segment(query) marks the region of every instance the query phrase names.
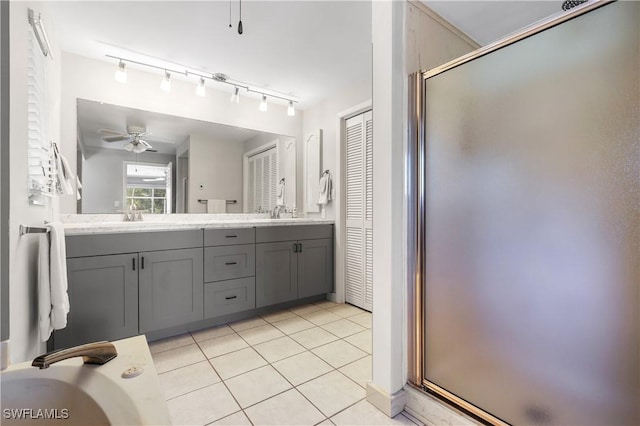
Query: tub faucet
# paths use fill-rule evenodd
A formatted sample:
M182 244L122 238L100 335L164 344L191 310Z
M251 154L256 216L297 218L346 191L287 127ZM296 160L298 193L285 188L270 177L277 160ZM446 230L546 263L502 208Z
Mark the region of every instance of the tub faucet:
M32 366L44 369L57 362L67 359L82 356L85 364L104 364L117 356L117 352L115 347L112 343L105 341L101 341L77 346L75 347L59 350L38 356L32 361Z

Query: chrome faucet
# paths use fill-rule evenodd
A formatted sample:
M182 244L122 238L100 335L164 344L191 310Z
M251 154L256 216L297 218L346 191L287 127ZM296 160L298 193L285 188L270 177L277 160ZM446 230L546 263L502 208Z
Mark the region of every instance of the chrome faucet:
M117 353L115 346L111 343L106 341L101 341L82 345L66 349L59 350L38 356L32 361L32 366L44 369L57 362L67 359L82 356L85 364L104 364L116 357Z
M137 209L137 207L133 204L131 204L128 209L129 210L124 213L124 221L141 221L143 220L142 215L142 211Z
M281 207L279 206L275 206L273 210L271 212L271 219L279 219L280 217L280 211Z

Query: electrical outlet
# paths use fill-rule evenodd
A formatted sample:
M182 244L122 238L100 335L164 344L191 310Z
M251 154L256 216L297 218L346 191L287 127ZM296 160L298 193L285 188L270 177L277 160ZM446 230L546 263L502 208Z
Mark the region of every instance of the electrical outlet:
M116 200L115 202L114 200L114 207L116 208L120 207L120 201Z
M331 199L335 199L336 197L336 189L334 188L332 188L330 192L331 192Z

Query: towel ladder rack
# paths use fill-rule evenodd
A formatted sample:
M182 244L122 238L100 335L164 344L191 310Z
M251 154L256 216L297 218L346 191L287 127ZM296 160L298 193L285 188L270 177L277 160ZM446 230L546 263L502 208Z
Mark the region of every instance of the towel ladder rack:
M237 200L226 200L226 204L237 204ZM197 200L199 203L206 204L208 200L204 199L199 199Z
M47 227L33 227L21 225L19 227L19 235L21 236L27 234L47 233L51 230Z

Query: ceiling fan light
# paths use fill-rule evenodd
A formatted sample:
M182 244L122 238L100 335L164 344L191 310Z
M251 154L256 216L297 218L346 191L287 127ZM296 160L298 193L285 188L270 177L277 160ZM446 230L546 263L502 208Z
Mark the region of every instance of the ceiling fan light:
M127 151L133 151L134 147L134 144L132 142L128 142L124 147Z
M134 153L141 153L147 150L147 147L140 143L135 145L134 145L132 150L133 150Z
M268 107L267 103L267 99L266 95L263 94L262 96L262 100L259 106L259 110L263 112L266 112Z
M126 83L127 81L127 75L126 66L125 64L121 59L118 64L118 67L115 73L115 80L120 83Z
M237 87L235 87L234 92L231 97L230 99L231 103L239 104L240 100L239 93L239 88Z
M204 97L206 94L205 82L204 78L201 77L198 85L196 89L196 94L199 96Z
M293 101L289 101L289 105L287 111L287 115L290 116L295 116L295 110L294 106Z
M165 70L163 78L161 82L160 89L166 92L170 92L171 88L171 74L167 71Z

